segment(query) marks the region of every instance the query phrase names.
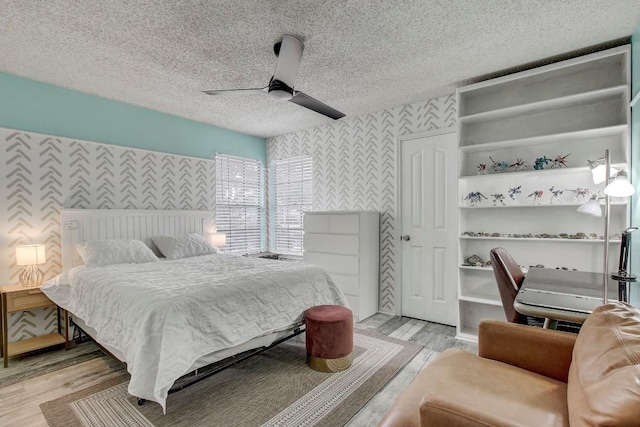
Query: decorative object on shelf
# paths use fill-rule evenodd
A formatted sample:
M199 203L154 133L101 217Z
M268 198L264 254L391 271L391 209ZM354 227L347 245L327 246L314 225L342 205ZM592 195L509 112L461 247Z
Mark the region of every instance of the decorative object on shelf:
M571 153L568 154L563 156L561 155L557 155L555 159L553 161L551 168L558 167L567 167L567 157L571 155Z
M550 191L552 195L550 199L550 204L553 204L554 199L562 203L562 201L560 198L560 197L564 192L564 190L556 189L555 190L555 186L553 186L548 190Z
M521 194L521 185L517 185L519 186L515 186L508 188L508 195L514 203L516 202L516 198L518 194Z
M503 233L495 232L491 233L485 232L480 232L466 231L461 234L464 236L479 238L500 238L529 239L533 238L540 239L556 239L579 240L603 240L604 236L597 236L594 232L588 235L583 232L578 232L573 234L565 233L559 233L555 234L549 233L541 233L537 234L527 233ZM616 240L620 239L620 235L618 234L611 237Z
M605 208L604 213L604 240L602 298L603 304L608 303L608 282L609 274L608 267L610 234L609 236L610 218L610 197L628 197L634 194L635 190L633 186L629 183L627 175L624 170L613 173L610 163L609 150L606 148L604 157L594 161L588 161L593 177L594 184L606 182L604 193ZM602 213L598 201L599 197L596 195L586 203L580 206L577 211L584 214L601 217ZM623 233L620 240L625 240ZM604 169L600 167L604 165Z
M22 266L26 266L24 270L20 273L19 277L21 284L25 287L36 287L42 284L44 276L44 274L37 266L37 265L46 263L45 248L45 244L32 244L28 245L21 245L16 247L16 264Z
M501 193L497 193L495 194L491 194L492 200L492 205L495 206L497 206L498 201L502 206L506 206L504 202L504 200L505 196Z
M484 259L477 255L472 255L468 257L467 257L462 265L467 266L472 266L481 267L485 266L485 264Z
M465 198L464 200L469 200L471 206L475 207L476 206L483 201L481 200L483 199L487 199L486 195L485 197L481 192L470 192Z
M537 158L536 159L533 168L536 170L543 170L545 167L551 160L545 156Z
M492 162L491 170L494 172L498 173L502 172L508 168L510 166L504 161L494 161L490 155L489 157Z
M487 173L487 164L483 163L480 163L477 167L477 173L482 175Z
M587 199L592 193L590 189L586 188L579 187L575 189L568 189L565 191L569 191L574 193L575 195L575 201L577 202L580 197L584 203Z
M526 197L530 198L533 197L533 203L534 205L539 204L541 204L541 199L544 193L543 190L535 190Z
M527 166L527 162L522 160L522 158L520 158L516 157L516 160L513 164L509 165L509 168L513 169L515 171L522 171Z

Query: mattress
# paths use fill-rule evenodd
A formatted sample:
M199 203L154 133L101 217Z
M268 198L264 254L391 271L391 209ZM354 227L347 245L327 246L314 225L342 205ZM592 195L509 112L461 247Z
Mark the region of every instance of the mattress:
M302 263L267 260L249 257L214 254L196 257L139 264L121 264L102 267L75 267L42 286L42 291L55 303L81 318L86 325L94 331L96 340L124 361L131 376L128 391L134 396L158 402L165 410L168 391L178 378L196 368L205 356L217 353L221 355L243 348L251 341L267 345L287 330L302 323L304 310L313 306L325 304L347 305L345 297L322 269Z

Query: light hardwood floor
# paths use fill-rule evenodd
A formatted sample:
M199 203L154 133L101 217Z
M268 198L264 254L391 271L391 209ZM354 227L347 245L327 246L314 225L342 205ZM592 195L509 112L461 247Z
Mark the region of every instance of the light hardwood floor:
M11 358L9 367L0 373L0 426L11 427L46 427L47 423L39 407L41 403L53 400L121 375L125 371L122 365L98 351L93 343L88 342L66 352L62 350L55 350L25 357ZM458 341L454 338L455 328L449 326L413 319L382 314L377 314L357 324L355 328L373 330L385 335L418 343L424 347L413 360L402 369L396 377L357 414L350 420L347 426L354 427L375 425L382 415L421 369L439 353L448 348L459 348L476 353L478 348L473 344Z

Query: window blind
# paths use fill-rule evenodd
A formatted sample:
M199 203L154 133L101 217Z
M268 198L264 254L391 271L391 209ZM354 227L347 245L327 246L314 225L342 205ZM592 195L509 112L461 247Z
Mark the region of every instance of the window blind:
M303 212L312 209L312 159L308 156L290 158L274 161L272 165L275 210L274 218L275 244L273 250L278 253L297 255L303 255Z
M242 253L261 252L264 247L264 206L263 183L263 171L262 162L257 160L225 155L216 154L216 221L217 231L227 234L227 244L220 251L225 252L238 252Z

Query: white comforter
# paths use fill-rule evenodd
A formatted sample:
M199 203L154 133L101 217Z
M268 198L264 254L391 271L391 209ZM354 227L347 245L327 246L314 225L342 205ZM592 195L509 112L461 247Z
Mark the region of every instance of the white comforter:
M131 395L159 402L165 411L168 391L176 379L187 373L196 360L207 354L242 344L256 337L282 330L303 320L303 311L312 306L326 304L347 305L346 299L325 272L319 268L294 262L274 261L245 257L214 254L176 260L136 264L122 264L103 267L75 267L42 286L42 291L56 303L81 318L96 331L98 341L120 351L124 356L131 379L128 390Z

